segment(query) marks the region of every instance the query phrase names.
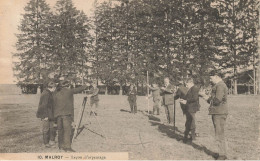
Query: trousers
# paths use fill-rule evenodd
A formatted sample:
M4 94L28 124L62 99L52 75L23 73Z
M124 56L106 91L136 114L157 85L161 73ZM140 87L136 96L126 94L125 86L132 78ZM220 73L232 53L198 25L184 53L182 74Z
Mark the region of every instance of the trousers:
M192 139L195 139L196 135L195 133L196 129L195 118L195 113L193 113L188 111L184 114L186 115L186 119L185 128L184 137L187 138L189 134L190 130L191 131L191 135Z
M153 113L154 115L156 110L157 111L157 115L159 115L160 111L159 113L160 100L155 100L153 104Z
M227 115L225 114L214 114L216 115L212 115L212 119L215 131L216 145L217 143L219 155L225 155L226 157L226 146L224 130L226 122Z
M165 109L165 111L168 123L171 124L173 124L174 120L173 116L174 118L173 113L173 105L164 105Z
M51 141L55 141L56 133L56 129L54 127L54 121L44 120L42 120L42 124L43 140L44 144L48 144L50 140Z
M137 107L136 98L131 98L129 99L128 100L130 105L131 113L137 113Z
M72 127L72 117L71 115L68 115L64 116L58 116L57 119L58 136L58 140L59 148L62 149L70 149L71 147L72 140L73 136L73 131L74 129Z

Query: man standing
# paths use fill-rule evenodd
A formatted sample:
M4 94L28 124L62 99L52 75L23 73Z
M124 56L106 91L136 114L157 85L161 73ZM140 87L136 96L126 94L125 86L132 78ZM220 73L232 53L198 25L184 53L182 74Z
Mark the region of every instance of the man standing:
M43 140L45 147L50 148L48 147L53 147L55 144L55 140L56 132L54 127L55 119L54 121L53 108L53 94L51 94L55 91L56 87L56 84L53 82L49 82L46 89L42 92L36 116L38 117L36 118L41 118L42 122Z
M194 85L194 82L192 78L188 78L186 81L186 85L188 89L188 91L185 97L185 98L180 100L180 103L185 105L187 109L186 114L186 120L185 127L184 138L183 142L185 143L188 141L188 137L190 130L191 132L191 141L196 139L196 133L195 116L196 112L199 111L200 107L199 100L199 88Z
M172 85L171 85L168 77L167 77L165 78L164 79L164 84L165 86L161 88L162 92L162 104L165 108L165 109L167 120L169 124L173 124L173 112L174 96L173 97L174 90Z
M60 88L59 92L58 90L54 96L54 117L57 118L58 134L59 149L61 149L67 152L75 152L71 147L71 140L73 136L73 132L72 125L74 121L74 98L73 94L75 94L83 91L88 86L83 86L78 88L70 89L70 84L68 81L64 80L60 83L61 90Z
M99 96L98 98L99 88L98 90L97 85L96 83L92 83L92 88L91 88L89 93L88 98L90 98L90 102L91 110L90 115L92 115L92 114L97 116L97 111L99 104ZM95 108L91 108L93 107L94 104L95 106Z
M160 111L159 113L160 109L159 107L160 105L160 89L157 83L155 81L152 85L151 87L148 83L147 85L152 92L153 102L153 116L155 113L155 111L157 111L157 115L159 115Z
M137 103L136 102L137 98L136 94L137 96L137 92L134 86L135 85L130 85L130 91L128 93L128 100L130 105L131 113L137 113Z
M209 110L209 115L212 115L212 119L215 131L215 135L218 148L218 153L219 151L217 158L219 160L223 160L227 159L226 152L226 147L224 131L225 126L228 113L227 97L228 93L228 89L226 85L222 79L222 73L212 72L210 76L211 81L214 85L212 89L211 95L210 97L205 94L205 92L201 91L200 94L210 105Z
M179 86L174 97L175 100L180 99L185 99L186 95L188 91L188 89L184 84L180 82L179 85ZM180 103L180 105L184 115L186 115L187 109L185 105L185 104Z

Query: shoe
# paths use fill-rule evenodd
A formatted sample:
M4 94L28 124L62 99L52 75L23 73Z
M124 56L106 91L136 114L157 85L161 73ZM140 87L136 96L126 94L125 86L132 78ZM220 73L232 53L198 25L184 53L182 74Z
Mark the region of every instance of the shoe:
M187 144L185 143L190 143L192 141L190 139L186 138L184 138L183 141L183 143Z
M50 148L52 146L49 144L44 144L45 148Z
M98 113L94 112L94 115L97 116L97 114Z
M77 152L71 148L64 148L63 150L66 152Z
M224 155L219 155L217 158L217 160L226 160L228 158Z
M90 115L90 116L94 114L93 113L91 110Z

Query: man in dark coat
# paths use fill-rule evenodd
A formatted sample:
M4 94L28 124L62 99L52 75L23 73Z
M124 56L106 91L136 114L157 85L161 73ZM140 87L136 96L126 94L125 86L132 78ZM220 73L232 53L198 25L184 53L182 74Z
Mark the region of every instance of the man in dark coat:
M137 102L136 104L137 96L136 98L137 92L134 86L135 85L130 85L130 89L128 93L128 100L130 105L131 113L137 113Z
M185 97L185 98L180 100L180 103L185 104L186 108L187 108L186 115L186 119L184 137L184 142L187 142L188 140L188 135L191 130L191 141L196 139L196 133L195 116L196 112L199 111L200 107L199 100L199 89L198 87L194 85L194 82L192 78L188 78L186 81L186 85L188 89L188 91Z
M48 147L54 146L55 142L56 131L54 127L54 122L53 103L53 96L52 92L54 92L56 88L56 84L53 82L49 82L46 89L42 92L40 99L38 108L36 116L42 120L43 141L45 146L45 147L50 148Z
M173 95L174 91L173 87L170 83L170 81L168 77L167 77L165 78L164 79L164 84L165 86L161 88L162 94L162 104L165 108L165 109L167 120L169 124L173 124L174 123L173 112L174 97Z
M209 110L209 115L212 115L212 119L215 130L215 135L218 148L218 154L217 159L219 160L223 160L227 159L226 150L225 136L224 131L227 117L228 113L228 106L227 101L228 89L226 85L223 81L222 79L223 75L221 73L217 72L212 72L210 78L211 82L215 85L212 88L212 92L210 97L205 94L205 91L201 91L200 94L210 105Z
M74 121L74 94L79 93L86 89L87 86L84 85L84 86L72 89L69 88L70 84L68 81L64 80L60 84L61 89L55 93L54 98L54 117L58 119L57 120L58 136L59 148L65 151L74 152L74 151L71 147L71 138L73 137L72 128L72 124Z
M175 98L175 100L180 99L185 99L186 95L188 91L188 88L183 84L185 83L180 82L178 86L178 88L175 94L174 100ZM186 114L187 110L186 105L181 103L180 102L180 106L182 110L184 115Z

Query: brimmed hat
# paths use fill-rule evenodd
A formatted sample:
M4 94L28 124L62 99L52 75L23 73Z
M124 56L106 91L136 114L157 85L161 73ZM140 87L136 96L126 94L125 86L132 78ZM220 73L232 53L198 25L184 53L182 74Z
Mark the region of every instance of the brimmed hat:
M70 84L70 82L66 80L63 80L60 82L60 86L63 87L68 87Z
M48 83L48 88L51 88L56 87L56 83L52 81Z
M221 78L225 77L224 76L224 74L220 71L214 70L210 72L209 75L210 76L219 76Z

